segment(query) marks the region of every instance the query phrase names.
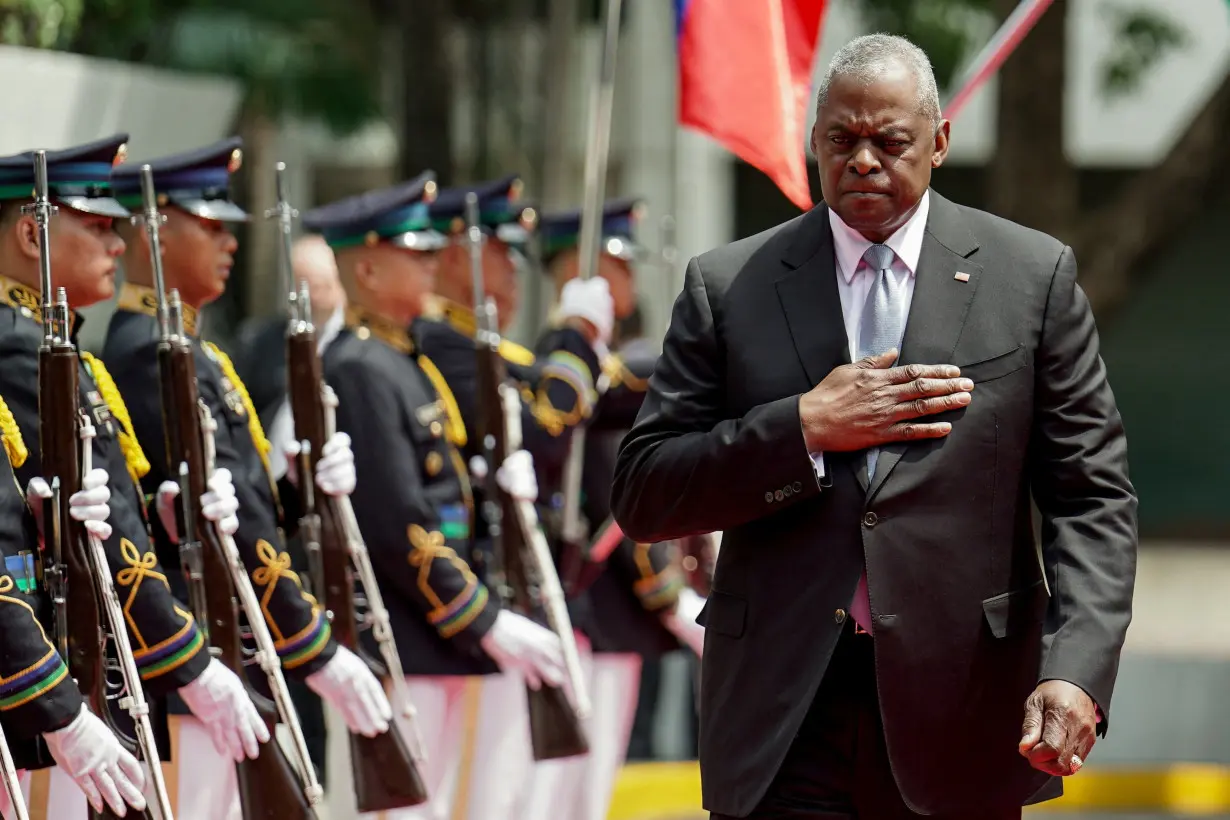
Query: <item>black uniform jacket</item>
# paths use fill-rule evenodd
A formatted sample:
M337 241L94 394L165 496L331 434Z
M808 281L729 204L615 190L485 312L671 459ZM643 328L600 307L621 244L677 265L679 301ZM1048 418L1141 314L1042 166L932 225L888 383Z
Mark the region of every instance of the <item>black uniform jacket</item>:
M644 394L648 372L638 376L613 354L601 362L587 341L575 330L560 327L544 334L533 352L505 339L500 348L509 378L521 389L523 446L531 452L539 478L541 511L548 530L556 529L562 504L560 488L572 434L579 424L588 422L582 488L582 511L595 533L609 516L609 490L614 461L612 443L634 420ZM574 625L589 637L596 651L617 651L656 655L679 647L674 637L663 627L657 611L674 603L678 588L678 574L671 565L669 545L636 544L626 538L612 554L604 571L584 595L570 602ZM455 394L468 433L467 458L481 454L476 442L479 417L474 312L449 300L438 299L430 316L415 323L414 331L424 351L438 367ZM611 387L598 399L596 384L604 374ZM479 531L484 536L486 529L480 515Z
M481 566L472 566L474 501L460 447L463 443L455 397L430 361L423 359L407 329L373 314L354 309L347 314L347 326L324 353L324 376L338 396L337 427L350 435L356 462L357 486L351 500L372 559L407 675L473 675L499 671L477 643L494 622L500 608L496 593L487 586Z
M11 465L23 464L29 453L8 408L0 396L0 433L4 445L0 454L0 553L5 565L0 571L0 720L18 768L40 768L54 764L38 735L66 727L79 713L84 701L43 625L53 623L49 599L40 588L37 567L37 530Z
M109 379L97 360L83 353L79 376L80 406L91 415L96 431L92 453L93 465L109 472L112 535L104 544L140 676L149 692L162 695L195 679L209 662L202 635L188 609L173 595L168 572L158 562L149 536L141 492L133 477L139 466L131 441L121 426L126 411L116 391L106 388ZM15 472L23 487L31 478L40 475L38 396L38 349L42 339L38 293L20 284L0 277L0 393L7 401L30 454Z
M327 619L315 600L305 592L285 550L279 528L279 495L265 465L269 444L251 406L245 385L234 371L227 354L191 335L192 314L186 313L185 322L195 356L198 392L215 421L216 467L230 470L239 503L239 527L235 540L284 669L299 678L320 669L335 653ZM153 291L127 284L109 328L103 355L129 408L134 429L152 467L141 483L151 500L162 482L176 479L177 473L166 462L157 352L159 342ZM177 545L171 542L152 506L150 518L160 558L166 566L175 568L177 582L183 584Z

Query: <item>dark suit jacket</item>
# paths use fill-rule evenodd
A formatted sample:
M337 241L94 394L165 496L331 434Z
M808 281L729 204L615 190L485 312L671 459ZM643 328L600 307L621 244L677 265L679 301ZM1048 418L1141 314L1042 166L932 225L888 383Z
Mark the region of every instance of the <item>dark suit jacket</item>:
M1137 499L1128 478L1124 430L1100 359L1094 320L1077 282L1073 252L1053 238L946 200L934 193L901 354L903 363L953 363L976 383L971 406L944 415L954 426L946 439L885 446L869 488L863 452L826 454L829 478L818 482L805 449L798 398L849 359L828 217L823 205L779 227L691 259L644 407L621 449L612 493L616 519L635 540L655 541L708 531L725 532L711 596L701 619L707 627L701 694L700 756L706 809L742 817L758 804L783 760L821 681L865 563L870 592L879 698L892 770L907 804L924 814L1006 806L1062 791L1017 754L1024 701L1040 679L1064 679L1082 686L1109 717L1111 695L1130 612L1135 569ZM1031 492L1043 516L1041 552L1034 547Z

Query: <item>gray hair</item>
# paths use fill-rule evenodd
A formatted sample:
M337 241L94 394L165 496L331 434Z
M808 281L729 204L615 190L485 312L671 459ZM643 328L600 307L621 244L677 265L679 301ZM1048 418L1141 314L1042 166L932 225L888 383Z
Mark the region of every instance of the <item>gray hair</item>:
M840 77L851 78L863 84L870 84L891 68L901 66L906 68L915 79L918 96L918 112L936 126L941 122L941 115L938 89L931 63L925 52L909 40L900 36L877 33L855 38L846 44L835 54L819 87L817 98L817 113L827 103L829 91L834 79Z

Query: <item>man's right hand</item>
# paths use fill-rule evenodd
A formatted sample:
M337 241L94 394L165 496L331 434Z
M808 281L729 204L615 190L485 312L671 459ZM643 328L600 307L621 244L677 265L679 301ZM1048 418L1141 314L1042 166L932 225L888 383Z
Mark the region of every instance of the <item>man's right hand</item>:
M104 812L104 804L115 814L121 817L127 816L129 806L140 812L146 808L146 801L142 793L145 781L145 775L142 764L123 747L114 733L98 718L83 706L77 717L66 728L42 734L49 751L62 771L77 783L96 812Z
M891 367L899 352L894 349L835 369L818 385L800 398L799 411L808 451L812 453L861 450L897 441L945 437L952 430L949 422L919 422L922 417L967 406L971 402L972 381L959 378L960 370L952 365L911 365Z

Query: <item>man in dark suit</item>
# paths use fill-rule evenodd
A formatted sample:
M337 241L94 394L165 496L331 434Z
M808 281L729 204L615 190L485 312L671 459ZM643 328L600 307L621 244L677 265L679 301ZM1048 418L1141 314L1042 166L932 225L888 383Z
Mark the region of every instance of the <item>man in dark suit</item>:
M813 140L826 204L774 229L691 259L643 410L621 448L613 492L615 517L631 538L654 541L705 531L724 531L712 594L701 617L707 629L701 688L700 756L705 804L715 818L1020 818L1022 804L1056 797L1108 726L1112 691L1131 608L1136 546L1136 496L1128 479L1125 434L1098 351L1097 333L1070 248L1050 237L944 199L929 188L931 173L947 156L950 125L942 117L927 55L902 38L874 35L853 40L836 55L820 90ZM1040 547L1033 538L1031 494L1042 516Z

